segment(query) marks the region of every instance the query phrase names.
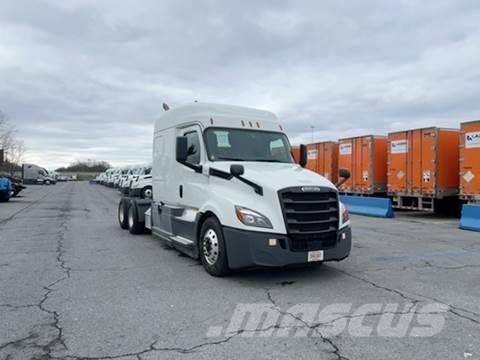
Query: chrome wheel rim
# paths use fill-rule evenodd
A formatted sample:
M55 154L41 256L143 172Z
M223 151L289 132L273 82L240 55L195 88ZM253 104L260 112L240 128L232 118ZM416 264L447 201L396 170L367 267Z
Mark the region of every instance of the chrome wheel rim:
M218 236L213 229L208 229L205 233L203 237L203 247L202 245L204 257L207 263L211 265L215 264L218 258L219 254L219 245Z
M133 209L133 207L130 207L128 213L128 222L129 228L133 228L134 224Z
M152 196L152 190L150 189L146 189L144 192L144 197L147 198L151 198Z

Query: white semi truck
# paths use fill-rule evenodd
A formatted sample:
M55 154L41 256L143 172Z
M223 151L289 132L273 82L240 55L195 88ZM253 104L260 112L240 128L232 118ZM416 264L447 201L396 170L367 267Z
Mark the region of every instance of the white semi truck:
M121 227L135 234L149 232L185 254L200 259L206 271L213 276L224 276L232 270L259 267L277 267L342 260L349 256L351 248L351 232L348 211L339 200L336 186L322 176L303 168L306 162L306 146L301 146L301 166L294 162L289 142L281 124L275 115L266 111L226 105L196 103L185 106L167 111L155 121L152 170L153 196L151 200L123 197L118 205L118 219ZM343 169L340 175L345 179L351 175Z

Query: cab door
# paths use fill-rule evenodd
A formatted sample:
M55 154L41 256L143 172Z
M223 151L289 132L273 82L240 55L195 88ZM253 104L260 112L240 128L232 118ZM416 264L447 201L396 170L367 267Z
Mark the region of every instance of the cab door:
M195 228L199 213L199 208L205 203L208 198L208 177L202 172L197 172L193 169L179 164L179 168L177 173L178 177L175 182L177 183L176 192L174 196L176 205L171 207L172 233L183 240L187 239L193 241L195 240ZM206 153L200 125L193 125L178 129L178 135L186 137L187 141L188 154L186 162L195 165L204 165L206 160Z

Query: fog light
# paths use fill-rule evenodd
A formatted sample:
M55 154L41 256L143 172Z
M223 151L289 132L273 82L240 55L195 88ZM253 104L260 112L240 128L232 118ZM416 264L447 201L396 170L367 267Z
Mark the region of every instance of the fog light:
M276 246L277 244L277 239L273 238L274 239L269 239L268 242L269 246Z
M346 233L342 233L342 237L341 235L343 241L344 240L346 239Z

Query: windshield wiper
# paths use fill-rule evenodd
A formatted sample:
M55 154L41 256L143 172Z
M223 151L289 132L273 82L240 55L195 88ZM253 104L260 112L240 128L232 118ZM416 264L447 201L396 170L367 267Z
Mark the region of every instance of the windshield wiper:
M251 160L249 161L260 162L268 162L281 163L285 163L284 161L273 159L257 159L255 160Z
M217 159L217 160L221 160L234 161L248 161L246 160L241 158L225 157L220 157L218 158Z

